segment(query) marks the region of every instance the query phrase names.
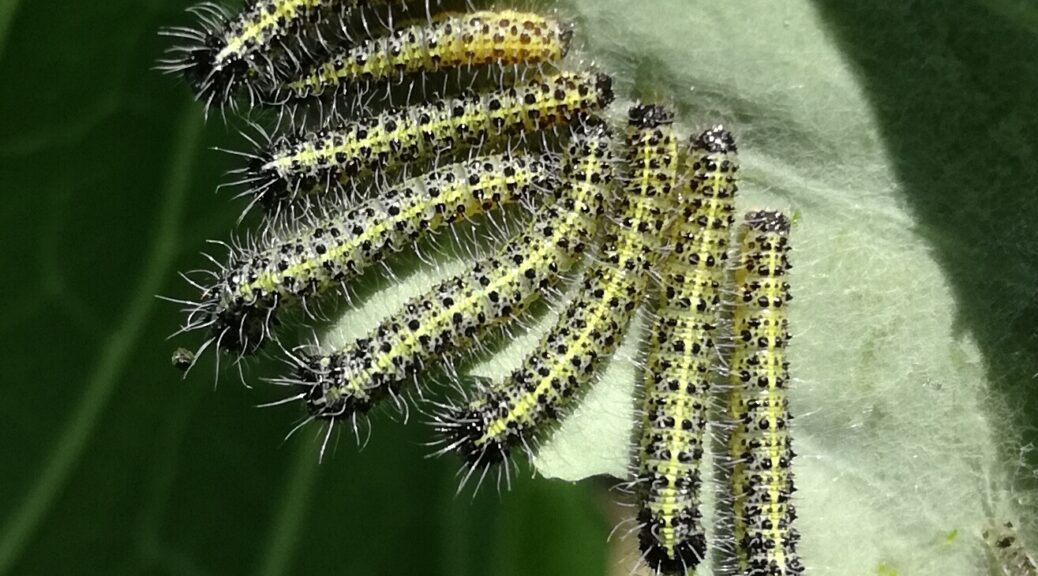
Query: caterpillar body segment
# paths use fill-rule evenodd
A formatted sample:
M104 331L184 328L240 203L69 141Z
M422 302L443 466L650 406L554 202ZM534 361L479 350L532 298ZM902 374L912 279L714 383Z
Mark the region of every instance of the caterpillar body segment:
M660 292L654 323L649 331L642 397L642 416L635 486L638 504L639 541L643 559L657 573L682 575L693 571L706 556L707 545L701 514L701 461L703 454L711 380L717 372L719 357L715 340L724 315L723 296L730 234L733 220L737 165L735 142L728 132L717 126L694 139L683 169L687 176L676 201L678 217L670 231L667 254L660 265Z
M740 252L735 274L736 291L733 312L733 350L730 362L730 394L728 410L733 427L729 443L732 466L730 478L736 552L739 574L749 576L792 576L802 574L803 568L797 552L799 535L794 525L796 511L791 499L795 490L792 466L794 455L789 427L792 417L788 408L789 367L784 351L790 338L786 309L791 297L787 280L790 221L781 212L759 211L747 214L746 223L740 227Z
M322 419L356 418L388 395L393 397L428 364L457 352L466 345L519 316L579 260L593 240L612 178L612 150L604 127L596 124L574 139L566 155L554 201L541 208L525 231L508 241L494 256L477 261L467 272L444 281L425 294L412 299L369 334L332 353L307 357L300 365L296 381L312 415Z
M663 235L669 219L668 207L677 156L670 111L654 106L638 106L631 110L627 139L629 172L613 223L607 228L598 259L586 269L574 298L568 303L555 324L518 368L502 380L479 388L470 400L452 408L442 419L452 425L442 427L444 442L456 450L472 473L508 459L515 446L529 447L536 434L557 420L594 377L602 361L611 357L640 303L661 248Z
M336 52L322 61L309 66L282 87L278 99L304 99L335 91L363 90L365 84L454 69L490 65L517 65L534 66L561 60L568 50L572 34L570 27L555 19L543 17L536 13L503 10L499 11L483 11L437 18L430 23L423 23L398 29L387 36L372 39Z
M242 181L259 202L270 208L292 200L301 192L316 187L326 187L364 175L399 168L409 163L450 155L472 146L501 145L511 136L558 127L582 119L606 106L613 98L610 78L602 74L583 72L568 72L534 80L520 86L481 94L469 94L432 103L386 112L379 115L296 137L280 139L252 163Z
M224 350L248 353L256 351L270 336L282 309L335 291L389 255L409 249L423 237L507 203L532 200L557 188L557 164L549 155L495 155L446 166L384 190L377 196L346 209L317 209L308 223L284 232L271 231L259 245L233 254L229 263L217 274L219 281L205 290L198 306L190 311L187 327L206 327Z
M214 104L224 105L232 102L240 90L248 89L250 102L257 103L264 86L280 75L279 69L292 65L291 50L303 45L310 31L333 23L340 23L353 9L374 4L383 4L385 0L249 0L236 14L213 2L203 2L189 9L199 20L197 28L176 27L163 30L163 34L185 42L166 51L169 56L158 65L164 72L182 74L207 110Z

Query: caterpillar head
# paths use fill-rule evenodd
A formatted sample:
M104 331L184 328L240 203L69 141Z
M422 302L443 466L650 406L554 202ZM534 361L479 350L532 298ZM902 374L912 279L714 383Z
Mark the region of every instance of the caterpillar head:
M183 71L183 75L191 87L197 100L205 104L207 109L213 104L224 105L228 104L238 90L245 83L250 71L247 63L244 59L236 58L217 64L215 60L220 50L221 40L215 36L210 36L205 45L197 47L184 55L187 66Z
M206 311L206 322L209 326L209 330L218 343L221 351L249 355L254 354L267 342L277 318L267 312L277 305L265 297L247 298L226 288L227 283L223 282L204 292L202 298Z
M188 10L199 19L196 28L172 27L161 30L161 35L177 39L184 43L167 49L168 57L160 61L158 68L165 73L182 75L191 87L197 100L203 103L207 110L214 104L221 106L231 103L233 96L246 82L251 72L251 68L243 53L227 50L226 28L229 16L223 9L213 4L201 4Z
M629 109L628 116L629 125L633 128L642 129L648 129L655 128L660 126L672 124L674 120L674 113L669 109L662 106L651 104L640 104Z
M509 434L501 438L496 436L488 438L485 433L486 429L484 408L470 405L454 408L447 413L438 415L435 427L441 437L443 445L451 447L459 455L465 467L490 466L501 463L506 459L511 447L507 440L513 437Z
M606 109L615 99L615 94L613 90L613 78L607 74L601 73L595 73L595 89L598 101L598 105L600 109Z
M644 560L656 574L680 574L691 573L692 569L700 564L706 553L706 541L703 535L699 534L690 539L680 542L673 550L673 554L651 535L650 528L645 528L639 535L640 543L644 556Z

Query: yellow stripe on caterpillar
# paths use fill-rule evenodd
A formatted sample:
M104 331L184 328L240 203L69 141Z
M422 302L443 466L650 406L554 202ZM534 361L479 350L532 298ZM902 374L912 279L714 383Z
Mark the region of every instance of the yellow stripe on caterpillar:
M478 468L486 468L507 459L516 446L526 447L536 434L554 422L594 377L602 361L609 358L622 338L632 316L638 307L659 254L669 214L670 193L674 183L677 152L672 126L672 113L658 106L637 106L630 110L627 140L629 174L613 221L606 231L603 247L596 261L586 269L576 294L560 315L556 323L538 345L506 379L478 389L472 399L451 409L445 420L459 424L449 432L449 444L458 450L471 474Z
M388 36L369 40L349 48L305 69L302 74L287 83L285 88L292 98L303 98L321 94L328 90L363 82L387 79L409 74L430 73L448 69L492 64L505 65L519 64L534 65L560 60L566 55L572 34L570 28L557 20L543 17L535 13L504 10L500 11L483 11L457 16L451 16L397 30Z
M404 165L411 162L461 150L473 145L499 144L512 135L538 131L571 123L603 108L612 100L611 79L606 75L587 72L567 72L533 80L521 86L480 94L472 94L394 111L298 137L279 140L249 168L243 181L267 208L277 207L309 189Z
M612 179L612 155L604 126L596 124L575 139L563 163L563 172L554 202L540 209L526 231L507 242L496 255L476 262L468 272L442 282L427 293L411 300L367 335L330 354L305 357L293 382L300 382L311 414L323 419L351 418L367 411L387 395L394 396L423 366L458 352L461 347L520 315L562 276L582 256L593 237L604 208L604 196Z
M684 180L675 203L677 218L670 230L666 256L660 265L661 291L654 322L649 331L649 344L644 374L642 414L637 476L632 483L638 498L639 541L643 559L658 574L684 574L695 569L706 556L707 544L700 509L700 472L711 380L717 368L716 332L723 319L722 289L727 276L726 266L736 190L737 152L732 134L717 126L693 139L690 153L682 166Z
M791 499L795 490L792 463L794 456L789 428L791 417L788 407L789 365L785 358L785 348L790 338L786 308L791 298L787 281L790 222L781 212L759 211L747 215L745 224L740 227L740 252L735 274L736 287L733 314L733 352L729 363L730 379L729 417L733 425L729 445L732 468L730 475L736 557L740 574L790 576L802 574L803 568L797 552L799 535L794 525L796 513Z
M504 203L530 199L556 189L556 164L551 158L534 155L496 155L450 165L383 190L378 196L346 209L316 209L312 221L285 233L268 232L269 238L256 247L233 253L227 266L215 274L219 281L206 289L197 308L191 310L187 325L207 328L223 349L248 354L258 349L269 336L283 309L333 291L392 254L407 249L424 236L488 211Z

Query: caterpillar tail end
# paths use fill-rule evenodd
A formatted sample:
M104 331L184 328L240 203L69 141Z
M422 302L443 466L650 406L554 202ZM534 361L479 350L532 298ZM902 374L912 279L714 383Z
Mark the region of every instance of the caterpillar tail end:
M659 541L655 535L662 527L653 524L650 519L645 524L639 535L639 543L644 561L654 574L665 575L684 575L694 574L695 569L706 556L706 541L703 534L698 534L676 545L673 549L669 549Z

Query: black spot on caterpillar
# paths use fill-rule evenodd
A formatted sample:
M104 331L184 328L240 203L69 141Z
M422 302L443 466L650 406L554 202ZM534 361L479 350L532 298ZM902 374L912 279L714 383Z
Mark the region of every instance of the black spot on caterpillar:
M611 154L608 135L603 126L595 123L573 141L563 163L561 182L555 193L555 201L541 208L524 232L508 241L494 256L477 261L467 272L449 279L406 303L401 310L384 320L367 335L330 354L302 357L296 377L285 382L303 388L297 398L305 400L313 417L328 420L351 419L356 429L356 418L388 395L395 399L406 382L415 377L427 361L447 357L495 328L517 317L579 259L593 239L597 223L604 209L604 195L612 179Z
M709 383L717 367L718 354L714 336L724 314L722 289L727 275L726 264L737 188L735 180L738 167L734 140L728 132L717 126L694 139L684 167L688 175L675 204L679 216L671 228L666 256L660 264L661 293L649 339L644 378L642 416L637 475L631 485L637 490L641 556L655 573L682 574L695 569L706 555L706 540L700 508L700 469L707 418Z
M982 534L992 561L993 567L1005 576L1038 576L1038 563L1026 548L1020 539L1016 529L1011 521L989 527Z
M473 94L388 112L359 121L348 122L337 127L277 141L264 153L255 158L241 182L250 187L258 202L273 210L294 198L302 191L319 186L327 187L367 172L378 172L476 145L501 143L503 137L524 132L533 132L570 123L602 108L612 101L611 78L602 74L579 72L559 74L531 81L524 85L482 94Z
M508 202L533 198L538 192L555 189L556 168L551 158L506 155L483 157L445 167L384 190L376 197L347 209L316 209L307 222L286 232L270 231L260 245L233 253L228 264L212 274L218 281L204 289L200 301L189 307L185 329L207 329L221 349L246 354L256 351L270 336L281 309L322 295L355 277L390 254L404 250L424 236Z
M629 172L614 222L608 227L598 260L586 269L574 298L561 313L555 325L518 367L504 380L479 387L470 400L448 410L441 417L444 442L455 449L469 469L462 484L478 469L483 468L482 478L489 467L507 459L516 446L529 447L536 433L560 418L567 407L591 381L603 360L611 356L639 305L661 247L669 212L670 193L674 181L677 158L671 112L656 106L637 106L630 111L627 139Z
M319 95L330 90L357 89L359 83L402 78L406 75L432 73L447 69L495 64L500 65L522 64L533 65L560 60L566 54L572 33L570 29L558 21L532 13L504 10L486 11L447 17L397 30L388 36L372 39L344 49L311 66L285 84L277 100L306 98Z
M794 525L796 514L791 498L795 490L791 467L794 456L789 428L791 417L788 407L787 389L790 382L785 350L789 337L786 307L791 298L786 276L789 269L788 252L789 219L780 212L759 211L748 214L740 230L740 252L735 274L736 287L733 314L733 351L729 365L731 389L728 410L733 427L729 443L732 462L731 487L736 557L740 574L751 576L788 576L801 574L803 570L797 551L799 535Z

